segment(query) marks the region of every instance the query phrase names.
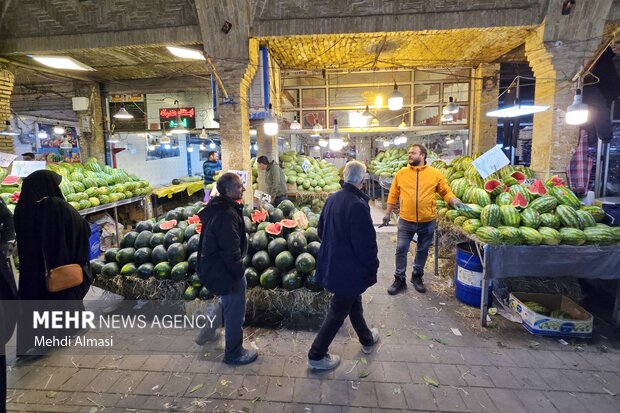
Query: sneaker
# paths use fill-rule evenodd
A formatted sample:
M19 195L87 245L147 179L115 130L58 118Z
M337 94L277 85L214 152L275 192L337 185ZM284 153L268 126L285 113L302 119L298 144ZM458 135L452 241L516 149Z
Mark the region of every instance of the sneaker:
M251 348L249 349L243 349L241 356L235 359L229 360L224 359L224 363L231 365L237 365L237 366L250 364L256 360L258 356L258 352L255 349Z
M388 289L388 294L391 295L395 295L402 291L406 290L407 287L406 282L404 279L400 279L396 278L393 283Z
M422 277L419 277L416 276L412 277L412 283L416 291L420 293L425 293L426 291L426 287L425 287L423 282Z
M314 370L321 370L325 371L328 370L332 370L338 367L340 363L340 357L337 355L330 355L328 352L325 357L320 360L312 360L308 359L308 368Z
M379 333L377 328L373 328L369 331L371 331L373 340L373 344L365 346L363 344L362 348L362 352L365 354L371 354L374 348L374 346L379 340Z

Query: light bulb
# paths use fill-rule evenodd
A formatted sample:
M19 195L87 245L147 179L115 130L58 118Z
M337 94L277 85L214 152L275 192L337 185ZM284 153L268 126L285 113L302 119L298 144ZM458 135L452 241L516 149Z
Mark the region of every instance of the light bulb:
M216 147L216 145L212 139L209 145L210 150L211 149L215 149Z
M61 135L65 133L65 128L59 124L59 121L56 126L53 127L53 131L55 135L56 134Z
M582 97L580 89L577 89L574 99L573 103L567 108L566 119L566 123L572 125L580 125L586 123L588 120L589 114L588 105L583 103Z
M40 139L47 139L48 136L46 131L45 130L41 130L37 133L37 137Z
M375 99L375 108L378 109L382 107L383 105L383 97L379 94L378 94Z
M440 120L442 122L452 122L453 120L453 115L449 113L447 114L443 114Z
M312 129L314 133L318 134L319 133L323 130L323 128L321 124L317 121L314 125Z
M201 143L200 146L200 151L206 151L207 148L205 144L203 143Z
M269 136L275 136L278 132L278 124L277 119L273 116L272 109L272 104L269 104L268 111L267 111L263 125L265 134Z
M253 146L253 150L256 151L258 150L258 145L255 143Z
M326 139L322 138L320 139L319 140L319 146L322 147L327 147L328 145L328 141Z
M390 146L390 142L386 140L386 141L383 142L383 147L388 147Z
M394 83L394 89L388 100L388 108L392 111L401 110L403 106L403 101L404 99L402 93L398 91L398 87L396 83Z
M165 144L163 145L164 149L168 150L172 147L171 146L168 142L168 144Z
M448 114L454 114L459 112L459 107L454 102L454 100L452 96L449 97L449 102L443 109L443 114L447 115Z
M190 153L192 153L194 150L193 146L191 145L190 144L187 148L187 152Z
M302 128L300 123L297 120L297 116L294 116L294 120L293 121L290 125L290 129L293 130L298 130Z

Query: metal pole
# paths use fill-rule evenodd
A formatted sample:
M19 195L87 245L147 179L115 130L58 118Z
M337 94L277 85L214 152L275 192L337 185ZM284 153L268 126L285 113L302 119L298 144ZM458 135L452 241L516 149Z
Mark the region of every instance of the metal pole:
M118 221L117 206L115 205L113 209L114 213L115 229L115 243L117 247L119 246L119 242L118 225Z
M595 197L597 198L601 197L602 184L602 180L601 173L602 169L601 165L602 159L602 148L603 142L599 139L597 139L597 150L595 170Z

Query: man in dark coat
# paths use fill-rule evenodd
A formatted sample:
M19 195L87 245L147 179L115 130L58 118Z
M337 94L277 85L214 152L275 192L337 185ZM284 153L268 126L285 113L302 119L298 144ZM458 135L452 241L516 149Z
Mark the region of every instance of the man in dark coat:
M348 315L361 343L363 353L370 354L379 337L377 329L369 329L364 320L361 295L365 290L376 283L379 264L375 230L371 218L368 197L360 190L366 169L362 162L352 161L345 166L343 188L328 198L319 220L318 233L322 240L317 259L316 278L329 291L334 293L327 316L308 353L308 368L315 370L332 370L340 364L340 356L328 354L328 348Z
M202 225L197 262L197 272L203 284L213 293L220 296L224 314L225 336L225 348L224 363L236 365L248 364L256 360L258 355L256 349L243 349L243 326L246 302L246 284L243 259L247 252L247 242L242 211L243 205L237 202L242 199L245 189L239 176L233 173L226 173L219 178L216 184L219 195L211 199L207 205L199 214Z

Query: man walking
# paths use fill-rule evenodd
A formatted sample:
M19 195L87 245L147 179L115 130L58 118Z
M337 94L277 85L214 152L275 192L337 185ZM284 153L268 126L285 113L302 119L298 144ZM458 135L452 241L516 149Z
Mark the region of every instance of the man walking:
M366 169L362 162L352 161L345 166L343 188L329 197L319 219L318 232L322 242L317 258L316 278L329 291L333 293L328 313L308 353L308 368L315 370L332 370L340 364L340 356L328 354L328 348L348 315L362 346L362 351L367 354L371 354L374 344L379 340L378 329L368 329L363 314L361 294L368 288L377 282L377 272L379 265L376 235L370 214L367 196L360 190Z
M437 214L435 193L439 193L443 199L456 209L467 208L452 192L446 180L440 171L426 164L427 149L422 145L416 143L409 148L408 159L409 166L398 171L393 180L387 200L387 212L383 219L383 223L388 223L395 205L400 197L400 218L398 223L397 244L395 256L396 266L394 283L388 288L389 295L395 295L407 288L405 277L407 266L407 257L412 239L417 233L417 246L411 282L416 290L421 293L427 292L422 279L424 273L424 269L435 228L435 219Z
M246 280L244 276L244 269L243 259L247 252L247 242L242 211L243 205L236 202L242 199L245 189L239 176L233 173L224 173L215 184L220 195L211 199L207 205L199 214L202 225L197 262L197 272L202 282L210 291L219 296L223 307L225 331L225 346L224 363L235 365L248 364L256 360L258 355L256 349L243 349L243 326L246 304Z

